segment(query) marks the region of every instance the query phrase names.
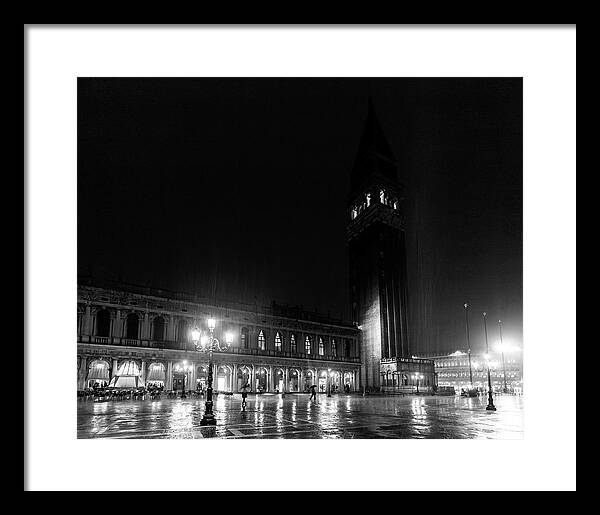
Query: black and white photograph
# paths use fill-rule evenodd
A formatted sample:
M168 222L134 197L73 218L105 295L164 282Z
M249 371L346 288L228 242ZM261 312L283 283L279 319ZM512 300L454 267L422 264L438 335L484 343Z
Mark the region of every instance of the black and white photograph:
M101 26L26 26L26 200L25 489L88 489L85 475L109 489L153 489L141 477L113 487L111 472L120 456L131 455L141 475L169 476L160 489L422 490L427 489L574 489L575 329L575 285L574 26L547 28L358 27ZM255 473L242 485L221 482L245 456ZM565 72L541 70L543 52L553 52ZM210 470L206 483L196 484L193 470ZM51 462L59 466L82 473L53 474ZM565 103L548 112L549 101L563 95ZM533 33L542 38L528 50ZM479 463L475 478L468 464Z
M225 79L79 78L78 83L78 287L77 306L78 438L521 438L524 386L522 320L522 82L520 78L415 79L289 78Z

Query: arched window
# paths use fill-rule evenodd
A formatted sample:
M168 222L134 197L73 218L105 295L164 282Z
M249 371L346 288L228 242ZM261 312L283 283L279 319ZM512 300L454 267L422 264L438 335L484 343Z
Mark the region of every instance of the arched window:
M163 316L156 316L153 321L153 339L159 341L163 341L165 337L165 322Z
M276 333L274 342L276 351L281 352L282 350L282 339L281 335L278 330Z
M126 339L138 339L138 334L139 320L138 315L134 313L130 313L126 319Z
M297 351L297 347L296 336L293 332L290 336L290 349L292 353L296 353Z
M244 326L241 330L240 340L241 344L242 349L247 349L249 346L249 341L248 328Z
M321 357L322 356L325 354L325 346L324 341L322 337L319 337L318 340L318 353Z
M331 338L331 354L333 357L337 357L337 342L335 338Z
M344 356L346 357L350 357L350 341L346 339L345 341L344 339Z
M110 330L111 318L110 313L107 309L103 309L98 311L96 317L96 335L104 337L110 337Z
M307 354L311 354L312 340L310 336L308 334L305 338L305 353Z
M180 319L178 323L177 329L178 333L177 337L178 341L186 343L190 341L190 336L188 328L188 321L185 319Z
M260 330L258 336L258 348L261 350L266 350L266 339L264 335L263 330Z

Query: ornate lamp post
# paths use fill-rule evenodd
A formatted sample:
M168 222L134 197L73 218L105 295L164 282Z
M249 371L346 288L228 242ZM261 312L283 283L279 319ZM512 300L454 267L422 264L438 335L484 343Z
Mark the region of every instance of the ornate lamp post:
M484 330L485 334L486 352L487 369L488 383L488 404L485 409L491 411L496 411L496 407L494 406L492 394L492 389L490 367L490 361L488 340L487 329L487 323L486 319L487 317L487 313L483 311Z
M507 394L508 390L507 385L506 371L504 351L504 347L502 333L502 321L498 320L499 329L500 335L500 346L502 359L503 373L503 393Z
M182 389L181 398L185 400L186 396L185 389L186 381L188 378L188 373L192 370L193 366L191 364L187 364L187 360L182 362L184 363L175 365L175 372L182 374L183 379L182 380Z
M331 397L331 370L329 367L328 372L327 381L328 387L327 396L330 397Z
M209 365L206 394L205 411L200 423L201 426L212 426L216 425L216 419L213 412L212 388L213 376L213 350L223 351L228 349L233 339L231 334L226 334L226 343L223 345L220 344L219 340L214 337L214 330L216 326L216 320L213 318L208 318L207 323L210 333L210 337L203 336L199 328L195 327L191 332L193 344L198 352L207 352L209 356Z

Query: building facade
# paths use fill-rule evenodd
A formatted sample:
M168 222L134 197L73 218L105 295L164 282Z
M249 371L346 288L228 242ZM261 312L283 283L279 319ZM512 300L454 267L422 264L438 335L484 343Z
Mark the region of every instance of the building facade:
M523 394L523 370L521 354L506 354L503 359L501 353L490 354L490 373L493 391L499 393L504 391L505 376L507 393ZM469 356L467 352L457 351L451 354L426 356L427 358L433 360L435 364L435 370L439 386L453 386L457 394L462 389L470 388ZM486 356L482 353L471 353L471 372L473 379L473 386L481 390L487 390L488 386Z
M128 378L123 384L131 386L158 385L166 390L193 389L205 385L208 374L208 355L197 351L191 339L191 331L195 326L208 335L207 318L216 319L215 337L224 343L227 332L233 341L227 350L213 353L213 380L216 391L237 392L246 385L251 391L278 392L304 392L315 383L320 391L343 391L347 384L352 392L360 388L360 363L359 330L351 324L328 318L319 314L276 305L259 311L233 305L211 305L183 294L130 286L83 285L80 278L77 307L77 389L82 390L95 384L120 386L113 381L120 376ZM180 371L184 362L190 370Z

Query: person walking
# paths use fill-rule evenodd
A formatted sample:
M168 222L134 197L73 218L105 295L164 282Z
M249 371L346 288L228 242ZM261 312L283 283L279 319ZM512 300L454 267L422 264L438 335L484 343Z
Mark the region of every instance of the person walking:
M246 402L247 396L247 388L245 385L242 389L242 395L241 393L242 398L242 402L241 407L242 405L242 410L245 411L247 404L247 400Z
M317 398L316 396L317 392L316 391L316 386L314 385L313 384L310 388L311 394L309 400L315 400L315 402Z

